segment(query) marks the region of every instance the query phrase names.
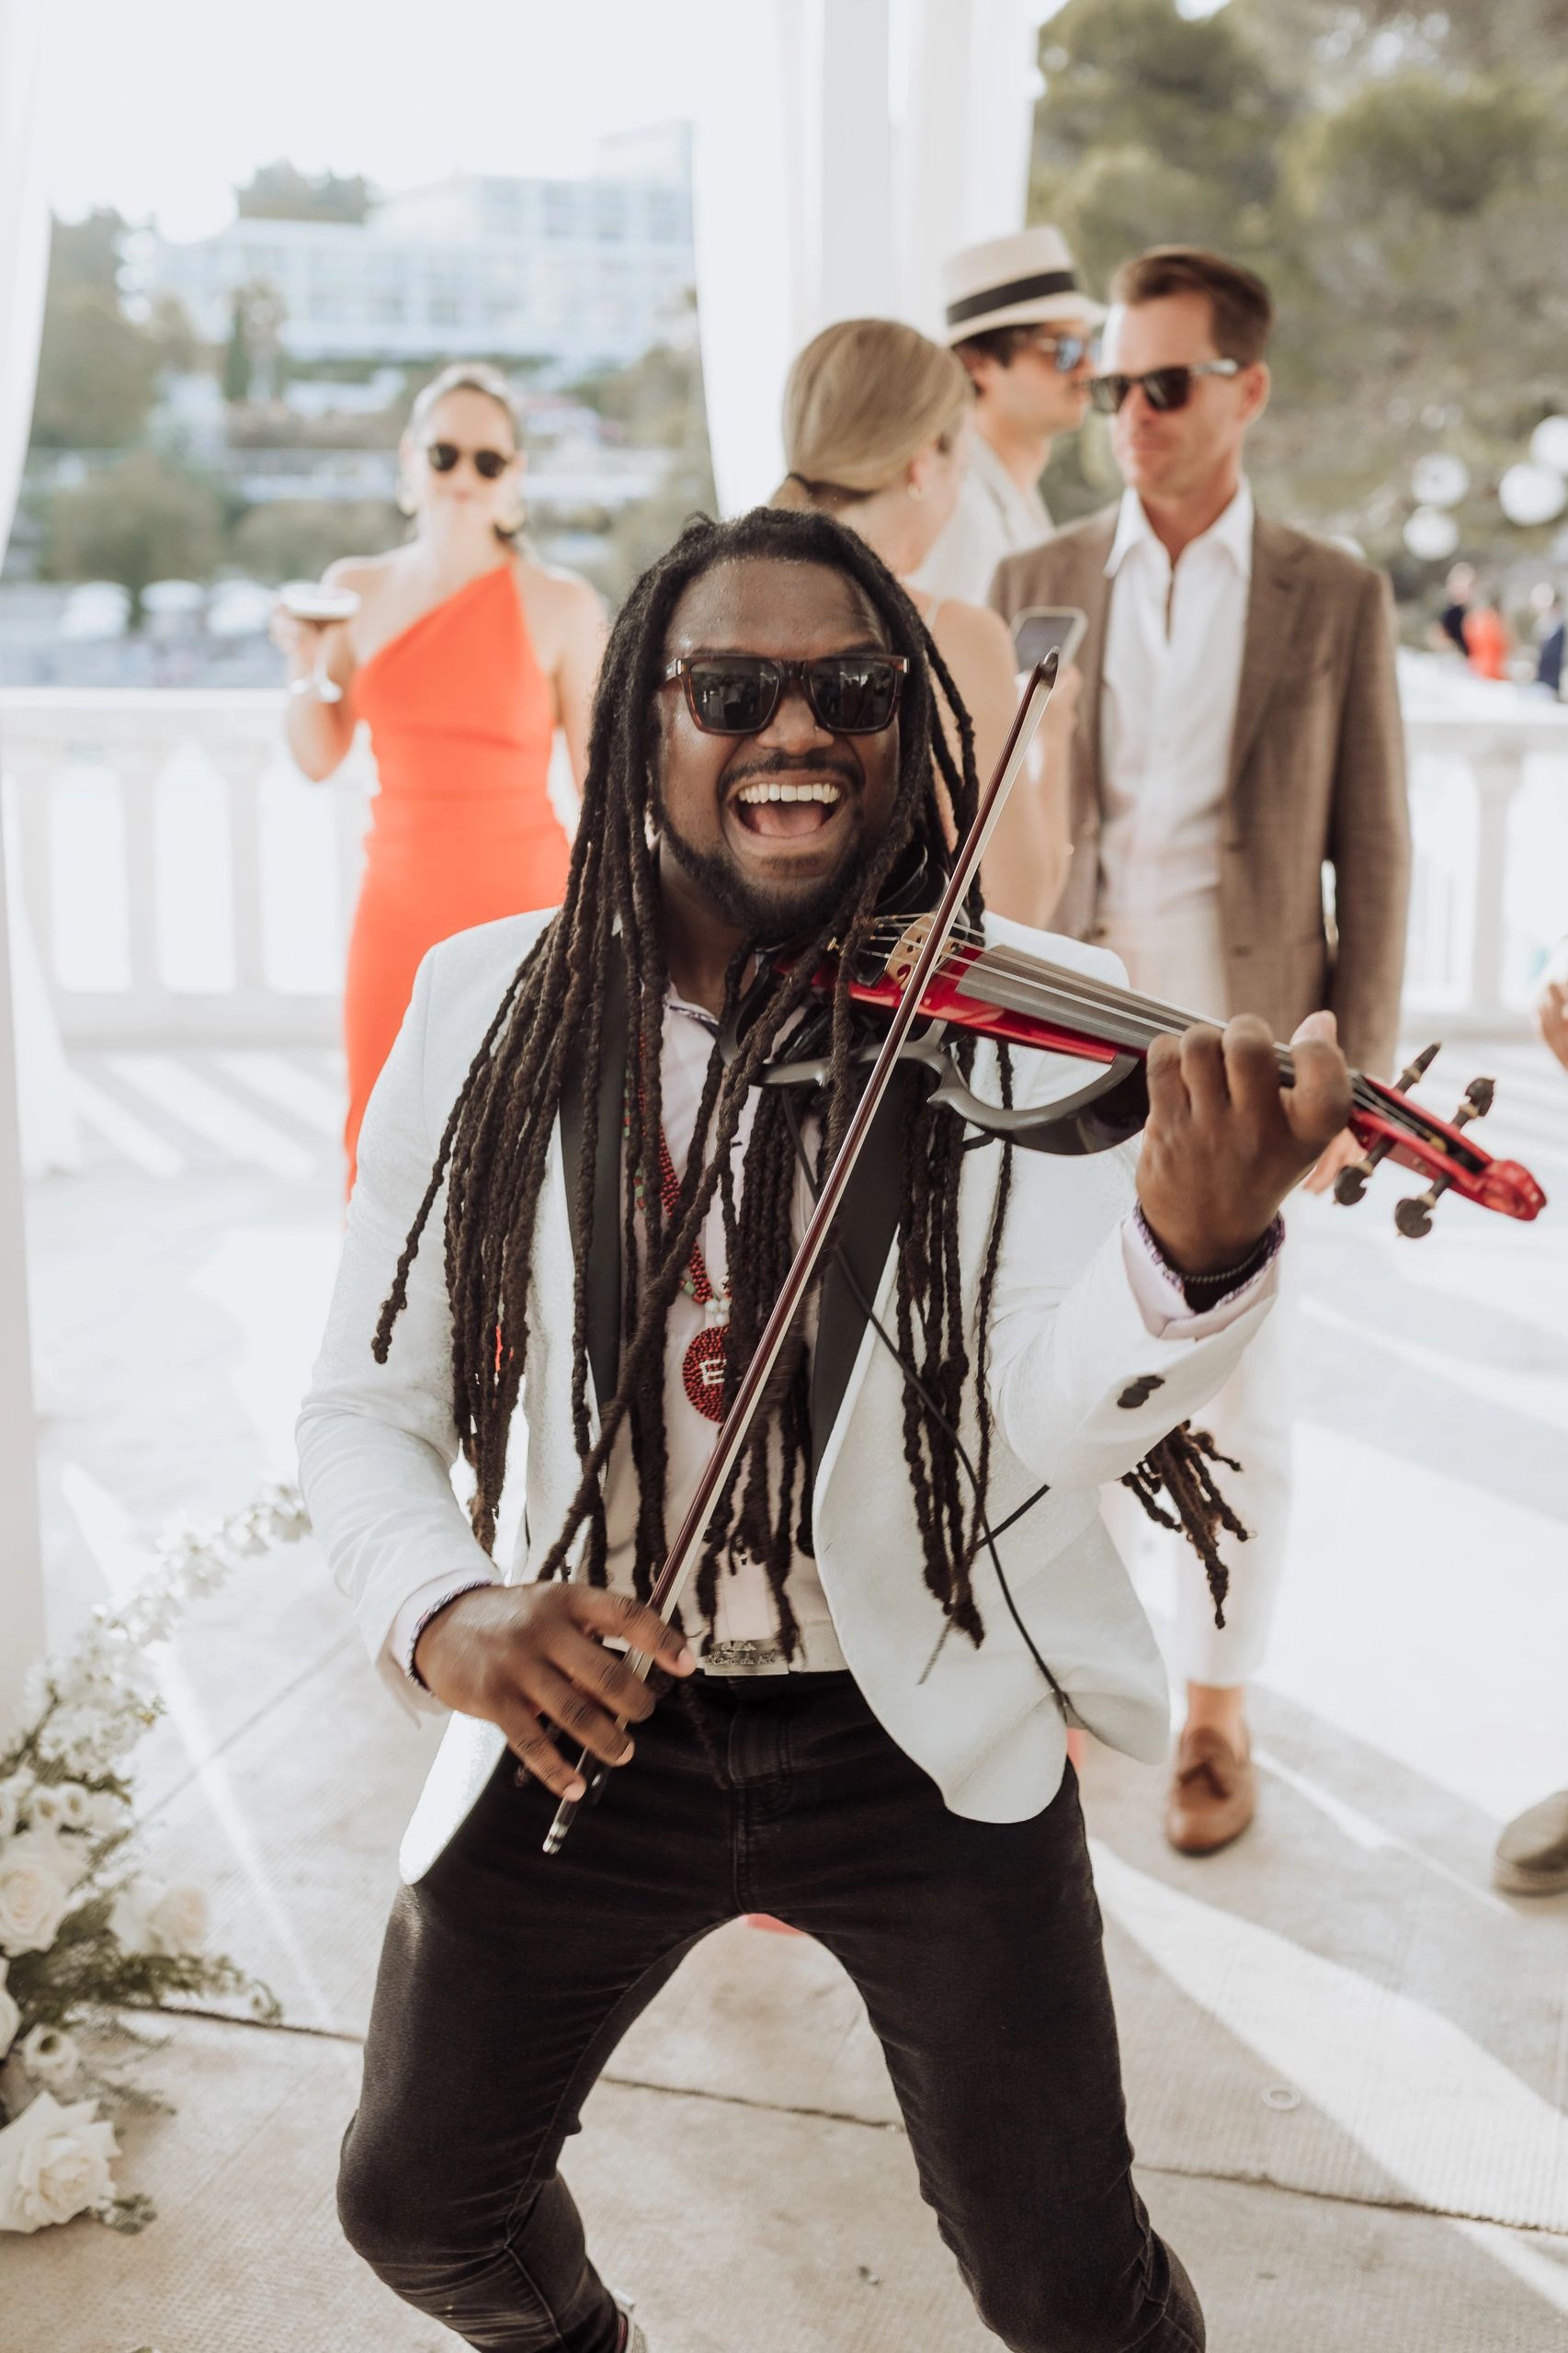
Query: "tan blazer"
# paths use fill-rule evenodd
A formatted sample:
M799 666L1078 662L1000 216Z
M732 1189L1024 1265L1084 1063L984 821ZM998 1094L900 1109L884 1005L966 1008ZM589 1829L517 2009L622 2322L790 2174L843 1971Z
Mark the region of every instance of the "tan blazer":
M1231 1013L1258 1012L1283 1039L1309 1011L1332 1008L1350 1063L1378 1076L1392 1072L1404 954L1410 858L1403 734L1397 697L1392 603L1384 576L1333 545L1260 517L1256 525L1245 641L1221 822L1220 913ZM999 565L990 600L1009 624L1029 606L1081 607L1089 623L1077 660L1085 680L1072 756L1073 865L1049 928L1091 941L1099 936L1100 699L1111 582L1105 574L1118 517L1114 507ZM1325 922L1323 869L1332 868L1334 923Z

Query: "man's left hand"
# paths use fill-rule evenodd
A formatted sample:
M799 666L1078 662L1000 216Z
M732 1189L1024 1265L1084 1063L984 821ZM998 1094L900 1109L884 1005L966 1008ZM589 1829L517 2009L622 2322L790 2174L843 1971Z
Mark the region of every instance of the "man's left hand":
M1196 1024L1182 1035L1157 1038L1147 1057L1150 1113L1143 1133L1137 1184L1144 1216L1165 1258L1179 1273L1215 1274L1246 1262L1290 1192L1345 1129L1351 1105L1349 1070L1335 1040L1334 1016L1322 1012L1309 1017L1292 1039L1293 1085L1282 1085L1275 1046L1267 1025L1255 1016L1237 1017L1221 1030Z

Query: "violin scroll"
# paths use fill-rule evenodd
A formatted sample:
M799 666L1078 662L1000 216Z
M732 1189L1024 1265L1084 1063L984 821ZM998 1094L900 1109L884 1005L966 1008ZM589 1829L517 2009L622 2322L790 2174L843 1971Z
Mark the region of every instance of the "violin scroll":
M1423 1238L1431 1232L1432 1213L1437 1200L1452 1180L1441 1176L1435 1177L1425 1193L1402 1199L1395 1208L1395 1223L1399 1233L1406 1238ZM1495 1083L1490 1078L1483 1077L1472 1080L1450 1123L1456 1131L1490 1112L1495 1097ZM1494 1179L1499 1165L1494 1164Z

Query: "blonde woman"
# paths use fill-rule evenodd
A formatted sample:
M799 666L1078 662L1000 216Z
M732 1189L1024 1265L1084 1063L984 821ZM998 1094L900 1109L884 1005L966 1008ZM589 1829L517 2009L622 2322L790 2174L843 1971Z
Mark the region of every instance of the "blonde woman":
M287 733L291 754L306 776L324 779L345 758L360 719L368 723L380 779L349 947L344 1006L349 1097L346 1137L351 1176L363 1107L403 1020L420 959L438 940L491 919L557 904L565 883L570 845L547 788L555 728L562 727L576 779L585 765L591 699L606 631L602 603L587 583L529 560L517 545L523 521L519 422L505 377L486 365L446 369L417 396L402 445L400 502L415 521L409 543L387 554L335 563L325 579L359 597L353 619L324 626L278 611L272 632L290 659Z
M786 388L783 431L790 472L772 503L823 510L858 532L901 580L925 620L974 724L976 766L983 781L996 763L1017 705L1016 664L1006 625L990 610L918 590L910 582L955 509L967 464L974 395L959 358L905 324L884 320L856 320L824 329L796 358ZM1006 916L1043 927L1062 893L1070 853L1066 802L1067 750L1080 681L1069 670L1048 708L1035 766L1018 781L988 850L982 873L987 904Z

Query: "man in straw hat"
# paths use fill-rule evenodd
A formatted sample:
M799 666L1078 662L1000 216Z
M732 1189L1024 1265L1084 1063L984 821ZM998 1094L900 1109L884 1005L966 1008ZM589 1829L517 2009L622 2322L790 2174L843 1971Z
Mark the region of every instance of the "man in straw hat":
M916 577L936 597L983 604L997 565L1006 556L1039 544L1051 535L1051 521L1037 486L1057 434L1078 429L1085 412L1103 306L1083 292L1067 244L1055 227L1037 226L964 249L949 259L943 272L947 340L961 358L976 387L976 430L960 506Z

